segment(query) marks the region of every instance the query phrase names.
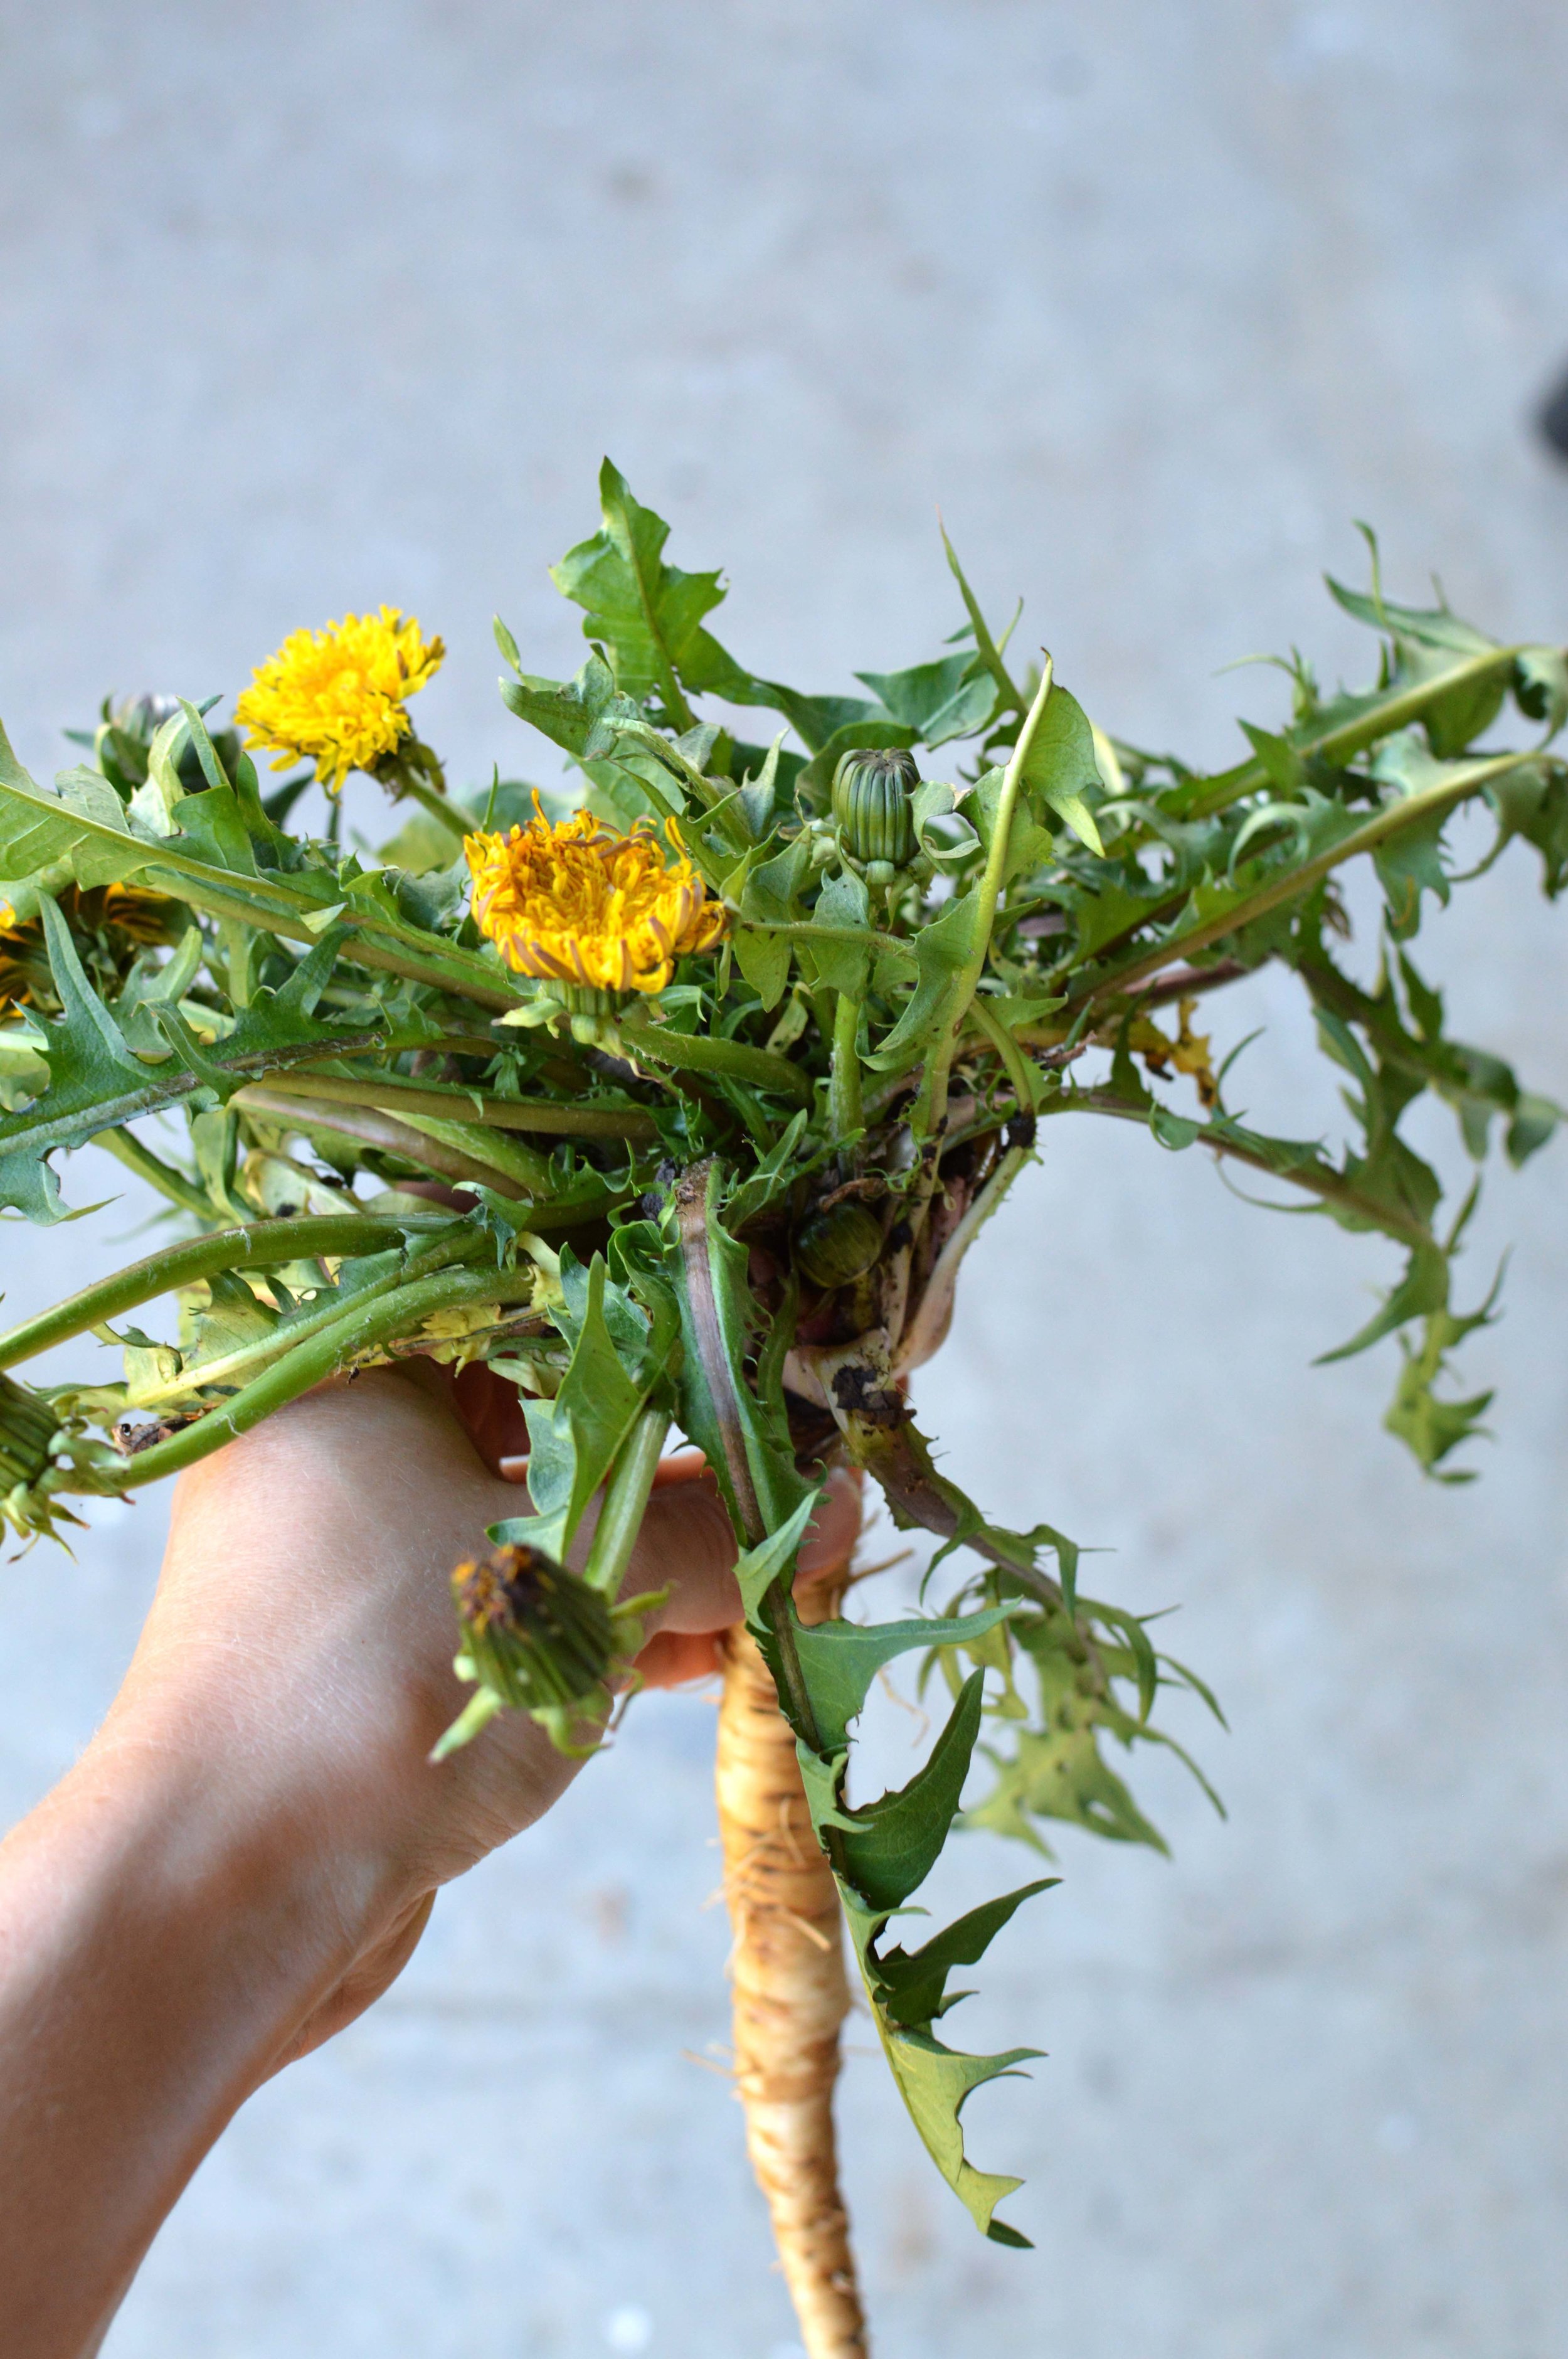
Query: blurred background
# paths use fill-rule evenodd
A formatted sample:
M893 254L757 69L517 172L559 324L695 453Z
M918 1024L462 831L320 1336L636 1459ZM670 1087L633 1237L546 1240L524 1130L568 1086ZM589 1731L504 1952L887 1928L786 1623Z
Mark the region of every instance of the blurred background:
M1502 637L1568 638L1568 479L1536 423L1568 356L1568 18L1544 0L450 0L0 3L0 707L24 761L50 777L105 690L232 693L290 628L386 601L415 611L451 650L418 715L460 781L557 770L498 704L488 619L499 608L537 671L575 669L583 644L545 568L593 526L601 451L673 522L676 562L730 569L720 635L745 661L818 690L926 658L960 619L936 536L936 504L996 620L1025 594L1024 630L1106 727L1209 765L1238 757L1234 713L1277 725L1285 683L1221 665L1299 643L1327 676L1365 674L1372 647L1320 591L1321 571L1364 578L1353 517L1379 526L1390 593L1421 602L1434 567L1458 611ZM1119 1125L1065 1125L975 1255L953 1340L917 1395L959 1478L1004 1520L1049 1519L1098 1548L1090 1585L1138 1611L1180 1604L1168 1641L1220 1690L1233 1734L1172 1713L1227 1797L1224 1826L1173 1765L1139 1772L1174 1861L1062 1835L1063 1886L1016 1920L988 1962L963 2044L1035 2044L1050 2058L972 2106L971 2151L1029 2181L1009 2208L1037 2252L986 2245L930 2170L861 2025L847 2069L845 2162L880 2351L888 2358L1550 2359L1568 2340L1568 1751L1563 1534L1568 1303L1563 1143L1489 1187L1465 1274L1477 1299L1510 1241L1505 1320L1473 1343L1467 1373L1499 1388L1477 1484L1440 1491L1379 1431L1394 1351L1314 1371L1393 1274L1385 1247L1238 1203L1211 1169ZM793 2329L721 2066L728 2018L709 1787L712 1702L651 1698L550 1821L443 1899L416 1960L373 2015L252 2103L196 2179L110 2333L108 2358L792 2359ZM165 1502L156 1494L0 1571L0 1818L20 1814L73 1757L114 1690L155 1574ZM1519 847L1418 945L1465 1036L1512 1055L1531 1086L1568 1098L1568 930ZM1213 1004L1219 1049L1266 1022L1231 1093L1263 1125L1334 1133L1336 1100L1287 991ZM0 1234L10 1316L133 1251L147 1210L117 1165L70 1169L70 1201L114 1201L71 1231ZM963 1905L1034 1871L974 1836L944 1864L941 1899ZM919 1728L884 1701L876 1741L901 1782ZM1412 1136L1459 1169L1441 1125Z

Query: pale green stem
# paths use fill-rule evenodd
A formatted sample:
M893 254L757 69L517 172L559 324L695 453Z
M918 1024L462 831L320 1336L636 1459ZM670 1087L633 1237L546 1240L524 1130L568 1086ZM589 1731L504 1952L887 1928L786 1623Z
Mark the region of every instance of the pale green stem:
M1013 820L1027 762L1053 687L1053 663L1046 655L1040 684L1004 770L991 842L976 892L978 903L975 946L959 978L952 1016L932 1053L912 1119L912 1128L916 1138L925 1138L940 1125L946 1106L950 1071L957 1046L988 958L996 911L1005 877Z
M644 1515L670 1420L666 1410L647 1407L638 1415L612 1468L582 1577L613 1601L618 1596Z
M345 1301L333 1297L319 1308L222 1356L186 1367L176 1379L138 1392L130 1408L151 1410L243 1373L258 1370L321 1332L345 1313ZM444 1239L353 1292L350 1299L356 1307L383 1298L458 1261L470 1262L490 1248L490 1241L465 1227L463 1234L453 1239Z
M319 1132L364 1143L446 1180L475 1180L517 1201L529 1192L497 1165L444 1144L376 1109L298 1098L287 1091L249 1084L231 1097L230 1104L241 1112L256 1113L309 1136Z
M810 1075L784 1056L733 1040L676 1032L673 1027L640 1025L622 1032L622 1051L633 1060L659 1064L670 1070L719 1078L732 1078L772 1094L788 1096L807 1106L814 1103L815 1090Z
M1357 1223L1412 1246L1433 1243L1429 1228L1414 1214L1400 1214L1356 1187L1327 1165L1309 1161L1283 1168L1226 1135L1212 1124L1195 1124L1193 1143L1313 1195L1354 1215ZM1047 1098L1040 1110L1042 1118L1077 1112L1099 1114L1148 1125L1149 1107L1123 1098L1108 1088L1064 1092Z
M397 1289L392 1296L366 1305L355 1300L336 1321L196 1422L124 1462L73 1470L63 1464L51 1469L36 1487L43 1492L114 1495L195 1464L335 1373L351 1361L415 1332L430 1316L470 1301L510 1302L532 1299L535 1281L533 1271L499 1272L492 1270L445 1272Z
M740 922L752 929L795 938L806 942L839 940L877 952L887 952L904 963L914 964L917 956L914 944L899 936L873 929L792 920L768 920L741 916Z
M52 1307L0 1336L0 1368L12 1366L170 1290L239 1266L263 1269L306 1258L346 1256L395 1245L406 1229L448 1227L453 1216L433 1212L427 1220L391 1223L368 1215L309 1215L222 1229L199 1238L171 1245Z
M378 1106L391 1114L405 1110L508 1131L617 1139L652 1140L658 1135L652 1116L634 1109L622 1110L540 1100L503 1098L458 1085L409 1080L395 1074L377 1075L374 1079L320 1071L313 1068L289 1067L284 1079L288 1094L351 1104Z
M1389 697L1373 710L1314 737L1290 740L1303 756L1340 762L1414 722L1449 692L1474 685L1497 670L1510 669L1525 647L1507 647L1469 658L1444 672ZM1207 816L1270 785L1270 776L1261 760L1255 757L1214 779L1182 811L1183 818Z
M520 1004L522 995L476 953L453 946L438 946L431 938L397 926L382 915L362 922L351 906L335 920L349 929L340 954L352 963L429 984L482 1006L504 1011ZM313 946L321 937L306 920L322 912L300 897L291 896L280 906L254 890L258 880L216 874L212 876L164 866L154 853L143 874L149 886L221 919L231 918L300 944Z
M399 772L395 781L395 790L399 799L411 799L461 842L475 832L474 821L456 810L450 801L408 773Z
M835 1141L841 1143L863 1128L861 1070L856 1046L860 1008L849 993L838 994L833 1033L829 1091L829 1128Z

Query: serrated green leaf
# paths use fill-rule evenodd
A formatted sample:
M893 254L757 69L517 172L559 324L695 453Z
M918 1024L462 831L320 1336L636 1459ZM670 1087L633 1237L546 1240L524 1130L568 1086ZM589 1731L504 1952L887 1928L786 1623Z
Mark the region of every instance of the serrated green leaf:
M804 961L810 960L808 976L817 986L858 996L865 991L870 974L871 947L849 941L801 938L795 945ZM825 883L809 915L813 924L869 930L871 920L870 899L864 881L851 870L832 875Z
M925 2026L946 2011L946 1981L956 1966L978 1963L993 1940L1027 1899L1058 1886L1061 1879L1046 1876L975 1908L911 1954L900 1948L873 1953L877 1996L891 2024L905 2028Z
M1507 1133L1507 1151L1509 1161L1517 1169L1551 1138L1563 1116L1555 1103L1534 1093L1521 1093Z
M1417 609L1348 589L1330 576L1325 578L1331 595L1346 613L1388 636L1469 658L1494 651L1498 645L1454 614L1445 607Z
M1444 906L1450 897L1450 882L1443 859L1443 836L1449 814L1440 810L1399 831L1378 846L1373 861L1384 893L1390 933L1398 943L1409 940L1419 931L1422 895L1429 891Z
M49 1071L49 1088L24 1112L0 1118L0 1202L21 1211L36 1223L51 1223L64 1216L58 1181L47 1160L49 1154L116 1118L96 1119L103 1106L121 1103L145 1088L144 1071L87 976L57 902L46 895L38 902L50 966L63 1014L39 1026Z
M1358 1354L1412 1319L1446 1309L1448 1288L1448 1262L1446 1254L1434 1240L1412 1246L1400 1281L1390 1291L1378 1313L1346 1343L1315 1358L1314 1365L1324 1365Z
M1048 810L1055 813L1093 853L1102 854L1104 849L1087 797L1102 789L1089 721L1072 695L1058 684L1054 687L1035 728L1022 776L1023 792L1038 819Z
M571 549L550 572L562 593L585 609L584 635L608 647L617 687L639 705L656 690L666 712L682 726L689 725L690 716L679 681L685 674L694 688L712 687L723 694L748 678L701 628L703 619L725 596L717 572L687 573L664 561L668 523L636 500L618 469L606 458L599 478L602 524L600 531Z
M1040 2056L1039 2049L1017 2049L984 2058L952 2051L929 2033L881 2026L887 2058L904 2101L928 2151L979 2226L993 2241L1027 2250L1030 2241L994 2218L997 2205L1022 2183L1019 2178L979 2171L966 2158L960 2119L963 2104L975 2089L999 2078L1017 2077L1017 2067Z
M822 1495L819 1489L811 1490L800 1502L787 1520L755 1547L740 1551L734 1570L747 1619L765 1639L770 1634L762 1625L762 1604L774 1582L784 1580L793 1568L794 1562Z
M886 1663L915 1648L971 1644L1006 1621L1011 1609L1004 1604L957 1618L923 1617L866 1626L839 1620L797 1626L794 1642L811 1695L823 1750L836 1753L847 1741L849 1723L860 1715L876 1672Z
M1304 780L1305 767L1302 756L1286 736L1271 733L1244 721L1238 723L1271 784L1282 795L1292 795L1300 789Z
M884 723L889 718L880 706L859 698L803 695L778 682L762 682L757 684L767 690L767 701L790 722L813 758L826 749L837 734L856 728L868 720Z
M1054 838L1053 831L1034 816L1026 799L1014 810L1001 879L1002 887L1054 862ZM994 766L986 772L964 797L957 817L970 822L987 854L990 851L999 815L1004 773Z
M1568 718L1568 650L1550 647L1526 647L1516 657L1513 670L1514 693L1519 705L1528 717L1545 723L1550 734L1556 734Z
M1009 1756L981 1748L997 1770L996 1781L982 1799L965 1812L964 1826L1019 1839L1049 1858L1051 1854L1030 1821L1047 1817L1077 1825L1107 1840L1143 1844L1166 1855L1169 1846L1138 1807L1125 1781L1111 1769L1098 1748L1105 1712L1091 1701L1084 1701L1081 1717L1065 1716L1046 1729L1018 1728Z
M985 1674L977 1671L967 1680L926 1763L909 1784L845 1815L840 1834L845 1875L871 1908L885 1911L897 1908L924 1882L940 1852L956 1812L980 1723Z
M500 682L502 699L506 708L573 756L582 756L596 728L608 717L633 721L639 717L637 706L629 697L618 694L614 676L600 654L595 649L571 682L561 682L529 674Z
M962 653L893 674L856 673L892 718L915 731L920 740L934 749L949 741L979 734L996 712L998 685L971 654Z
M735 1232L765 1210L801 1179L818 1168L834 1150L828 1144L808 1157L804 1153L802 1144L809 1118L804 1109L797 1113L748 1180L740 1183L725 1205L726 1224Z

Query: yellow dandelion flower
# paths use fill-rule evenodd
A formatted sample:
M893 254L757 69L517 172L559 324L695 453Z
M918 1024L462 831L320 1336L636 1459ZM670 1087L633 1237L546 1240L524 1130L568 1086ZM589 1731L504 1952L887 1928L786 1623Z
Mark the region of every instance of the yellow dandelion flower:
M247 746L277 754L271 767L280 770L300 757L315 761L317 777L335 794L351 769L372 770L413 733L405 704L438 670L446 651L439 636L425 641L417 620L384 605L377 616L347 615L319 632L297 630L267 662L258 668L235 706L235 722L248 732Z
M703 881L682 849L675 820L665 822L674 857L668 860L649 821L639 822L628 834L613 832L586 811L552 825L535 797L535 819L504 835L480 833L466 839L476 921L514 972L543 980L614 993L658 993L669 984L677 956L713 949L725 930L725 912L707 899Z

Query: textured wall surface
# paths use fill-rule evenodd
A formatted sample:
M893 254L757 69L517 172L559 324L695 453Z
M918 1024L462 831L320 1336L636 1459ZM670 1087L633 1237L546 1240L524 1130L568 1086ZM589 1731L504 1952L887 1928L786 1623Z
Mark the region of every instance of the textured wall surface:
M487 617L500 606L540 671L575 667L581 644L543 568L589 527L600 451L675 521L677 560L732 569L722 636L754 663L823 688L925 656L957 619L934 529L936 501L993 609L1027 592L1026 630L1108 726L1208 761L1232 757L1231 713L1277 718L1281 683L1219 665L1296 639L1333 672L1365 657L1315 579L1360 565L1352 516L1378 522L1396 592L1439 567L1454 604L1497 632L1568 637L1568 484L1530 440L1530 408L1568 351L1567 18L1544 0L1228 1L738 0L150 4L8 5L0 9L0 705L24 757L47 772L105 687L232 690L287 628L384 598L415 609L453 650L420 715L463 776L539 762L495 702ZM1138 1609L1181 1602L1178 1640L1230 1708L1230 1737L1176 1713L1230 1804L1223 1827L1173 1764L1143 1771L1174 1863L1063 1840L1065 1882L998 1944L968 2032L1050 2049L1033 2078L976 2101L979 2158L1028 2175L1011 2210L1040 2248L1021 2257L981 2244L927 2169L875 2058L851 2057L848 2170L883 2354L968 2359L1000 2350L1111 2359L1552 2359L1568 2339L1568 1603L1562 1563L1568 1279L1562 1145L1488 1194L1465 1272L1477 1296L1512 1238L1507 1317L1471 1354L1500 1395L1480 1484L1441 1493L1378 1431L1391 1354L1311 1370L1362 1318L1383 1249L1238 1204L1209 1169L1114 1127L1060 1125L1008 1217L985 1233L950 1346L920 1389L957 1473L1003 1517L1048 1517L1106 1549L1094 1584ZM374 2013L252 2104L195 2180L111 2332L109 2359L785 2359L792 2331L722 2074L724 1928L712 1889L709 1702L651 1700L550 1821L443 1899L416 1962ZM39 1549L0 1577L0 1815L25 1810L86 1738L128 1652L157 1560L160 1501L104 1511L70 1562ZM1536 1086L1568 1095L1567 934L1514 855L1422 942L1465 1032L1518 1056ZM1267 984L1218 1016L1221 1046L1266 1020L1238 1102L1299 1136L1336 1110L1289 996ZM120 1201L70 1233L0 1232L14 1306L59 1288L62 1234L84 1270L146 1211L84 1158L69 1192ZM944 1897L978 1897L1026 1865L976 1839L944 1867ZM912 1724L888 1705L881 1742L901 1771Z

